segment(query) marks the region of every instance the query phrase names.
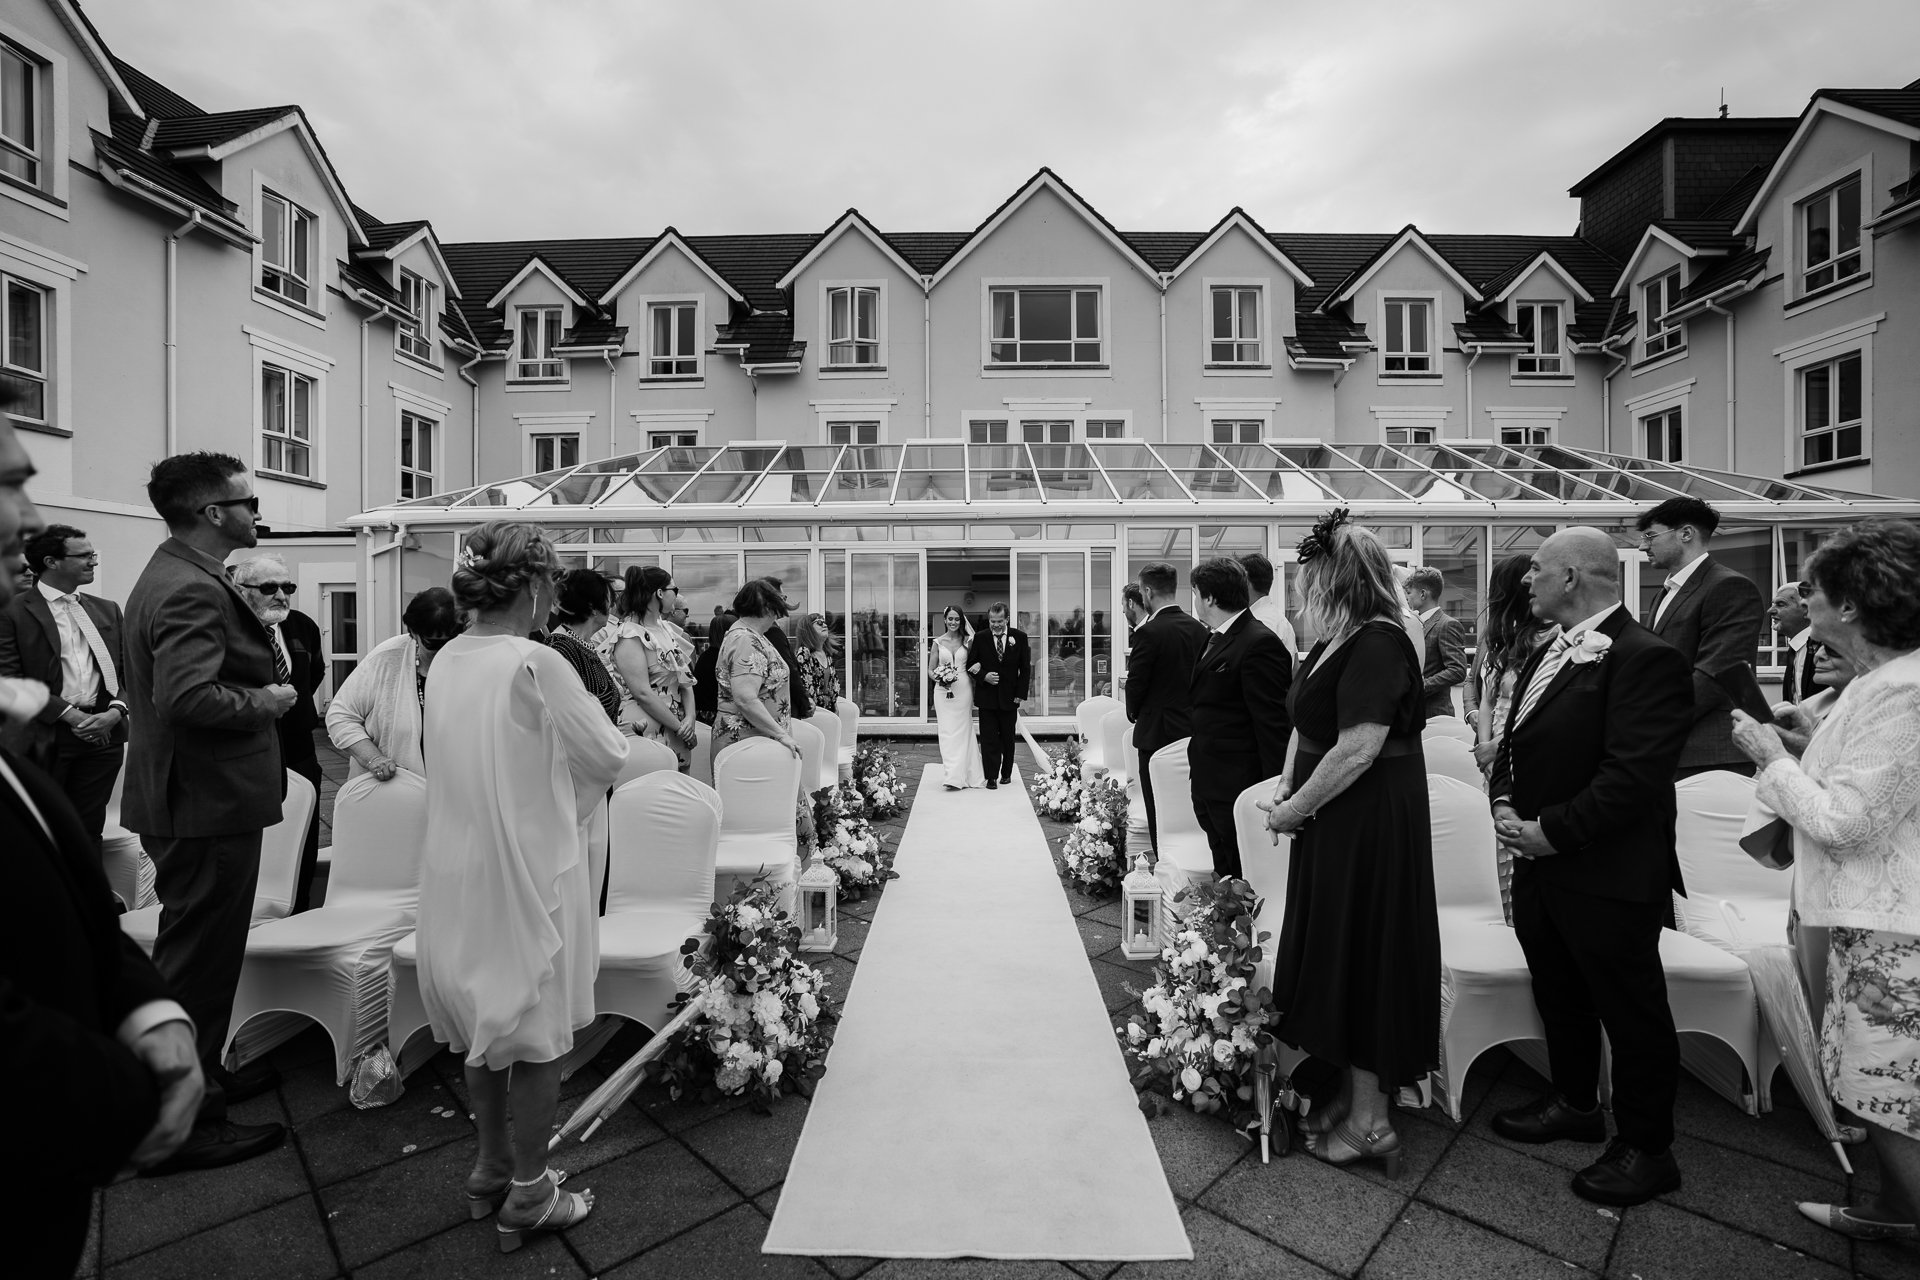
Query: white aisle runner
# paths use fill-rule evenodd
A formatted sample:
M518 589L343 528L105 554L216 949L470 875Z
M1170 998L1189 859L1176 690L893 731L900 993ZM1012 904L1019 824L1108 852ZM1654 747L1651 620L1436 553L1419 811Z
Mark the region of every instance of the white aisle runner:
M1191 1259L1193 1255L1042 833L1022 787L945 792L938 765L928 765L897 855L900 878L886 890L865 944L823 1079L813 1101L764 1246L766 1253L881 1257L1110 1260Z

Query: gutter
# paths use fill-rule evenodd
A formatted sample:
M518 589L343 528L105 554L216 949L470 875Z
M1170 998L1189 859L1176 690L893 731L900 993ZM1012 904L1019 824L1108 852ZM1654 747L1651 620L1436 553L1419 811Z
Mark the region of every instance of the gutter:
M108 166L100 171L110 184L136 197L182 216L199 213L201 227L235 247L250 248L261 239L227 216L206 210L127 169Z

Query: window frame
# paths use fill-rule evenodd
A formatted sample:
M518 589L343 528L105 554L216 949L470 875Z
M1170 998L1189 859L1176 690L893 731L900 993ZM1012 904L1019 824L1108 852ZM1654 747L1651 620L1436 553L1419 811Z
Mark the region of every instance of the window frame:
M981 377L1024 377L1061 378L1084 377L1112 378L1112 280L1107 277L1029 277L1007 278L985 277L981 278L980 347ZM1066 345L1072 357L1074 347L1090 341L1098 345L1097 361L1000 361L994 359L993 306L997 292L1064 291L1072 297L1088 290L1096 295L1095 315L1099 330L1095 339L1076 339L1070 335L1064 344L1049 342L1045 345ZM1071 301L1070 305L1070 334L1077 329L1078 301ZM1018 346L1028 344L1041 345L1040 340L1017 338L1011 339Z
M0 92L4 91L5 64L10 59L24 65L28 79L27 108L27 136L24 142L9 137L0 126L0 153L19 158L32 168L32 177L26 177L0 170L0 176L31 191L43 191L46 170L51 161L47 155L49 131L46 127L46 65L27 50L10 39L0 36Z
M1865 224L1873 218L1875 201L1873 153L1868 152L1832 170L1787 195L1783 202L1783 243L1789 246L1791 259L1783 292L1783 310L1793 314L1872 287L1876 238ZM1835 197L1841 187L1855 181L1859 182L1861 231L1857 251L1861 262L1857 272L1818 287L1807 286L1806 212L1812 203L1826 197Z
M1491 405L1484 409L1492 423L1491 438L1496 442L1513 448L1558 444L1559 426L1569 410L1564 406Z
M683 426L675 427L650 427L645 429L645 450L650 451L662 448L689 447L699 447L702 433L698 427L690 429Z
M855 446L876 445L880 443L885 424L882 419L865 417L836 417L823 421L823 442L830 446L843 444Z
M1564 381L1572 379L1573 370L1567 350L1566 333L1567 304L1563 299L1515 301L1513 317L1514 329L1526 335L1530 332L1533 349L1531 353L1516 353L1512 358L1512 376L1517 379ZM1541 351L1542 340L1547 331L1540 322L1540 312L1547 308L1553 309L1555 316L1552 326L1553 352ZM1531 315L1529 329L1521 329L1522 312ZM1555 362L1552 369L1542 368L1540 363L1549 360ZM1533 368L1526 367L1529 362L1534 362Z
M1207 277L1203 279L1203 298L1201 310L1201 351L1203 372L1221 374L1270 372L1273 364L1273 334L1270 278ZM1250 345L1243 337L1219 338L1214 331L1214 307L1217 293L1230 291L1237 295L1247 292L1256 293L1255 320L1259 333ZM1256 351L1251 359L1220 360L1216 358L1215 344L1224 340L1238 347L1252 345ZM1235 307L1236 320L1241 312Z
M321 220L318 213L271 186L261 185L256 204L260 241L256 248L255 292L289 307L316 314L321 310L315 303L321 286L315 279L322 256ZM270 201L281 206L285 214L282 232L291 261L275 262L269 259L269 219L275 212L268 207ZM270 274L295 283L300 291L300 296L269 282ZM298 259L302 247L307 255L303 275Z
M6 409L6 419L21 426L44 430L54 427L57 398L54 393L54 346L52 330L53 313L59 297L53 288L8 269L5 263L0 263L0 376L9 381L36 383L40 386L40 415L34 416L20 412L18 405ZM12 292L16 287L37 297L39 368L15 364L13 360Z
M1375 418L1378 442L1398 447L1442 443L1447 439L1446 424L1454 411L1452 406L1428 405L1372 405L1369 410ZM1394 434L1403 432L1411 436L1425 435L1424 439L1396 439Z
M566 329L566 305L562 303L535 303L515 306L511 309L512 322L507 381L520 384L563 386L570 382L570 366L566 357L553 355L552 348L563 340ZM520 353L524 330L524 317L529 313L550 313L556 313L558 318L547 341L532 360L523 359ZM556 366L558 372L526 374L523 369L536 366ZM539 328L544 337L549 332L543 320Z
M1637 284L1636 289L1640 303L1640 323L1641 363L1677 356L1684 353L1687 347L1686 321L1662 323L1656 330L1654 323L1656 316L1652 311L1649 296L1651 289L1661 289L1662 308L1657 317L1664 321L1671 312L1677 295L1684 287L1683 268L1675 266Z
M822 376L876 376L885 373L889 362L888 339L888 281L884 279L824 279L819 282L819 351L817 359L818 373ZM835 343L833 336L834 301L836 293L849 295L849 317L857 317L853 308L862 292L871 292L875 298L875 329L872 343L859 343L856 324L853 337L840 344L853 348L856 355L860 346L872 346L873 360L837 363L833 359Z
M1377 290L1376 317L1378 340L1376 354L1378 380L1383 385L1439 385L1444 383L1444 341L1441 335L1442 316L1442 296L1437 290ZM1389 362L1396 359L1411 360L1417 355L1410 350L1393 352L1389 346L1391 308L1415 303L1424 304L1428 310L1428 349L1425 354L1430 366L1426 370L1390 369Z
M1130 423L1126 418L1105 416L1097 417L1089 415L1082 423L1082 432L1084 440L1121 440L1129 438ZM1099 432L1094 431L1096 427L1100 428Z
M35 130L40 163L37 182L31 183L9 174L0 174L0 195L64 221L70 221L71 123L68 57L59 49L44 42L0 16L0 40L14 47L26 60L37 65Z
M1207 418L1206 443L1211 444L1229 444L1233 445L1258 443L1266 437L1268 426L1266 419L1255 417L1240 417L1223 414ZM1231 438L1221 439L1223 427ZM1253 428L1250 437L1247 428Z
M405 308L410 285L424 298L424 307L416 305L408 310L414 322L395 321L395 349L404 356L430 366L435 364L435 321L438 313L434 304L439 285L422 274L403 267L397 267L398 291Z
M1876 332L1887 316L1884 311L1775 350L1783 370L1785 411L1783 415L1783 476L1791 476L1871 464L1873 458L1875 398L1874 368ZM1811 465L1804 462L1803 425L1804 419L1803 372L1857 353L1861 359L1861 453L1856 456Z
M400 411L396 442L396 493L400 501L431 496L440 490L436 462L444 445L442 421L428 416L417 408L403 406ZM421 465L421 442L425 439L425 466ZM408 456L411 443L411 462ZM422 480L426 488L419 488Z
M580 431L536 431L529 434L532 451L532 475L577 466L580 460ZM551 461L543 463L540 456L544 445L555 455ZM563 456L570 441L573 455L570 461Z
M328 443L327 416L329 374L336 363L334 358L248 324L242 327L251 348L251 429L253 468L261 480L319 489L327 488ZM310 411L315 425L311 445L311 473L309 477L265 467L265 420L262 369L268 364L303 375L312 381L314 388ZM371 496L358 494L361 507L371 510ZM324 519L323 513L311 518Z
M275 359L265 359L259 362L255 388L259 403L256 448L259 464L255 470L275 477L307 482L316 480L320 381L316 375ZM284 380L286 415L285 428L277 431L268 414L267 387L269 377L276 374ZM290 459L292 450L304 450L307 470L302 471L290 466L274 466L272 446L276 443L282 448L282 461ZM306 389L307 435L303 438L295 434L297 390Z
M704 376L704 309L701 295L649 296L642 301L644 344L642 358L645 362L641 380L645 382L684 384L701 380ZM657 322L662 315L669 317L669 352L664 355L654 355ZM690 352L681 352L678 348L683 345L691 346ZM671 366L663 371L657 367L663 364Z
M1636 437L1634 442L1639 456L1649 461L1683 465L1688 459L1689 451L1686 445L1686 411L1684 405L1670 405L1635 414ZM1660 437L1660 448L1657 453L1651 442L1656 429Z

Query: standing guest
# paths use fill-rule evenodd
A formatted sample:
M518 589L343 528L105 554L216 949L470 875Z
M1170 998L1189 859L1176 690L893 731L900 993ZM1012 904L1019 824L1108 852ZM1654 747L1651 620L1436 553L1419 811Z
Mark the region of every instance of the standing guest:
M1402 623L1417 653L1425 654L1424 628L1419 616L1405 601L1405 591L1413 572L1411 565L1395 564L1393 570L1396 586L1401 596L1400 615Z
M704 646L696 657L693 667L696 715L698 721L712 727L717 715L720 693L715 671L718 656L726 635L736 620L733 614L721 613L712 620Z
M795 649L801 681L813 706L818 709L834 710L840 695L839 682L836 669L833 638L822 615L814 613L803 617L796 631Z
M1692 668L1691 729L1678 763L1677 779L1712 770L1725 770L1751 776L1755 766L1732 742L1731 699L1715 678L1740 663L1756 664L1765 611L1760 591L1749 579L1712 558L1707 547L1721 517L1709 504L1692 496L1677 496L1640 515L1636 524L1649 563L1666 574L1664 587L1644 625L1683 654Z
M43 710L25 724L21 753L48 774L73 806L98 851L109 800L122 765L127 732L127 706L120 698L124 659L121 610L114 602L79 590L94 581L98 557L84 531L56 523L26 542L26 559L37 573L37 584L16 593L0 610L0 676L33 678L46 684L51 693Z
M1004 602L996 602L988 611L989 630L975 633L968 650L968 674L972 677L974 698L979 716L981 749L987 790L1012 783L1019 707L1030 691L1031 657L1026 633L1010 625L1010 610Z
M1122 613L1129 637L1140 628L1151 615L1144 592L1137 582L1128 582L1122 586ZM1128 681L1127 671L1123 662L1116 674L1115 685L1123 694Z
M1407 606L1419 618L1424 639L1423 682L1427 718L1456 716L1453 689L1464 683L1467 671L1462 624L1441 610L1441 599L1444 589L1444 579L1440 571L1429 566L1418 566L1408 576L1404 591Z
M567 571L558 583L546 642L575 669L588 693L598 701L613 723L618 724L624 698L608 669L590 645L607 624L610 607L610 589L606 578L597 570L578 568Z
M1839 696L1852 682L1858 673L1851 659L1838 651L1816 643L1808 647L1816 653L1813 678L1818 691L1797 703L1784 701L1773 705L1773 726L1790 754L1797 759L1802 758L1813 734L1836 706Z
M791 716L795 719L809 719L814 713L815 705L803 678L801 664L790 639L782 627L774 626L765 633L766 638L780 655L789 672L789 703ZM768 577L763 579L774 593L783 595L782 580Z
M693 747L696 741L692 669L665 619L679 593L668 570L649 565L628 567L619 606L619 622L602 630L596 640L597 651L627 698L622 721L640 737L663 744L675 752L680 772L689 772Z
M1306 616L1321 639L1305 657L1303 674L1292 683L1290 709L1296 729L1292 767L1262 806L1270 831L1293 836L1285 910L1275 961L1274 998L1283 1015L1277 1038L1344 1069L1339 1096L1302 1122L1308 1151L1331 1164L1381 1159L1389 1177L1399 1176L1400 1140L1390 1121L1390 1097L1438 1065L1440 960L1428 797L1421 734L1425 717L1419 654L1405 633L1389 555L1372 532L1347 524L1342 510L1316 525L1298 549Z
M1794 582L1781 587L1770 602L1768 612L1776 631L1787 644L1788 652L1782 684L1782 694L1785 701L1798 702L1815 695L1821 687L1815 676L1819 644L1812 643L1805 598L1811 588L1806 582Z
M1251 592L1250 612L1282 641L1291 661L1298 662L1298 646L1295 632L1277 597L1272 594L1275 572L1272 562L1263 554L1249 553L1238 558L1248 576Z
M1198 621L1211 632L1191 671L1187 700L1191 729L1188 749L1191 800L1197 819L1207 835L1216 876L1239 878L1242 872L1233 808L1244 789L1283 773L1292 723L1288 700L1293 664L1281 641L1249 612L1250 595L1247 572L1237 559L1215 558L1195 567L1191 579Z
M311 906L312 883L317 871L319 796L322 780L313 734L321 722L314 699L324 674L325 664L319 628L312 618L291 607L297 587L283 558L269 552L243 561L233 568L232 577L249 606L266 628L280 658L287 664L297 696L294 704L275 724L285 767L313 783L316 801L304 836L291 913L304 912Z
M350 756L349 780L365 771L384 783L401 770L426 776L422 742L422 725L428 674L439 651L464 629L452 592L436 586L414 595L402 615L403 633L376 646L359 662L331 699L325 722L332 745Z
M433 668L425 720L425 750L436 766L428 781L428 815L418 916L418 973L421 997L436 1037L461 1055L480 1145L465 1191L475 1217L497 1208L502 1250L516 1249L527 1232L557 1230L580 1222L592 1207L592 1195L563 1192L546 1159L558 1097L560 1060L595 1014L593 987L598 966L596 895L589 870L588 824L628 754L625 739L559 653L523 637L552 611L557 556L544 535L530 525L499 520L473 529L451 580L456 600L474 616L471 627L444 648Z
M193 1026L150 960L120 928L92 837L58 787L33 765L0 750L0 877L11 908L0 936L0 1092L9 1099L7 1141L16 1156L0 1183L13 1223L5 1257L10 1274L29 1280L65 1280L75 1274L86 1242L93 1188L111 1182L123 1164L147 1166L167 1158L186 1139L205 1087L195 1052ZM0 609L8 603L19 578L23 538L34 538L43 521L24 489L34 469L10 422L0 412ZM0 676L0 718L18 726L42 709L51 690L36 679Z
M742 741L750 737L765 737L781 743L797 756L801 752L790 731L791 683L788 665L768 637L789 612L789 605L767 578L748 581L733 600L734 625L727 630L714 669L720 697L713 733L716 755L722 744Z
M170 529L128 598L125 617L125 693L132 715L121 822L138 835L156 868L156 888L163 907L152 958L192 1018L208 1089L192 1134L172 1158L149 1172L211 1168L260 1155L281 1145L286 1131L280 1124L240 1125L226 1121L226 1104L270 1090L279 1078L268 1063L233 1074L219 1065L250 928L263 830L280 820L286 782L275 724L297 699L291 673L269 633L225 574L224 561L233 551L255 547L258 500L244 463L225 454L198 452L165 458L151 469L147 495Z
M1499 1112L1492 1125L1500 1135L1522 1143L1606 1140L1606 1125L1596 1099L1603 1027L1612 1052L1612 1107L1619 1132L1603 1155L1572 1178L1573 1192L1597 1203L1629 1207L1680 1187L1680 1170L1670 1150L1680 1052L1658 948L1672 893L1684 891L1675 846L1674 770L1691 721L1687 659L1639 624L1621 607L1618 556L1610 537L1595 528L1574 527L1549 537L1534 555L1527 581L1536 614L1560 625L1561 635L1537 652L1516 681L1516 700L1489 784L1498 841L1518 857L1513 884L1514 927L1531 972L1534 1001L1546 1032L1553 1091L1530 1105Z
M1475 761L1483 774L1491 774L1493 762L1505 734L1517 676L1536 650L1556 633L1555 625L1534 615L1525 581L1531 559L1524 554L1507 557L1490 573L1487 615L1478 646L1476 687L1479 695L1476 729ZM1515 858L1511 850L1503 846L1495 849L1504 918L1512 925L1512 882Z
M1920 753L1913 748L1920 737L1920 530L1902 519L1866 519L1835 533L1807 561L1807 610L1814 640L1850 660L1857 674L1796 762L1774 730L1737 710L1732 716L1736 741L1758 766L1756 797L1793 827L1795 849L1794 908L1802 925L1829 930L1821 1060L1831 1100L1866 1121L1881 1172L1878 1196L1860 1206L1802 1203L1803 1215L1856 1240L1920 1237L1920 975Z
M1205 624L1185 613L1173 599L1179 582L1173 564L1156 561L1141 568L1138 581L1144 596L1144 620L1135 625L1127 655L1126 712L1135 727L1135 746L1140 765L1139 778L1151 844L1157 849L1157 813L1149 763L1154 752L1193 733L1190 712L1194 667L1210 636Z

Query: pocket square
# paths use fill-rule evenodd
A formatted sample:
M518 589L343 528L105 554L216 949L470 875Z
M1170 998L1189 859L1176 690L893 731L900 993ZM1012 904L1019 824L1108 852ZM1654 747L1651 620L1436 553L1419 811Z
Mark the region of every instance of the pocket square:
M1213 669L1213 672L1217 674L1224 674L1228 672L1228 664L1222 662Z

